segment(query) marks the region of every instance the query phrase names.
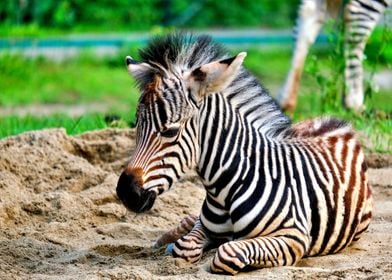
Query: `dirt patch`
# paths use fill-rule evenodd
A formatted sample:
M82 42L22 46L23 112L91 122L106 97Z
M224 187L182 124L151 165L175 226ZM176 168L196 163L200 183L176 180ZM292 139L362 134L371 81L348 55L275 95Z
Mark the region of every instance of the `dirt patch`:
M197 265L191 265L165 255L165 249L152 249L152 243L165 231L175 225L186 215L199 213L205 191L196 180L180 182L169 192L162 195L148 213L138 215L126 211L115 195L115 188L119 174L124 166L133 148L135 134L133 130L110 129L88 133L73 137L67 135L63 129L52 129L23 134L0 140L0 279L191 279L225 279L208 273L208 264L215 251L208 252ZM381 169L370 169L370 180L375 189L375 216L368 233L357 243L339 254L305 259L295 267L285 267L261 270L238 274L239 279L324 278L338 279L345 278L392 278L392 272L392 185L392 168L388 167Z
M366 155L366 160L368 164L369 167L373 168L377 168L392 167L392 154L383 154L371 153Z

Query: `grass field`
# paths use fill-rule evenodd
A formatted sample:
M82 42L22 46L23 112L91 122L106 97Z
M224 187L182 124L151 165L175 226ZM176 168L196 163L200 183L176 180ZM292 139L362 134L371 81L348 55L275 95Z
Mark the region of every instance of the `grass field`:
M66 104L101 103L107 106L107 114L91 112L79 117L72 117L61 114L41 117L35 116L6 116L0 117L0 137L16 134L24 131L52 127L65 127L68 133L75 134L94 129L99 129L111 126L118 126L123 127L134 122L134 117L139 96L134 83L127 73L124 64L124 57L128 54L135 56L138 46L133 46L122 49L119 54L112 57L98 58L88 52L83 53L75 58L60 62L49 61L42 58L34 59L25 59L19 56L11 55L0 55L0 106L5 107L38 104ZM307 62L301 86L301 93L298 104L298 109L293 116L294 120L298 120L321 115L332 115L349 120L374 144L370 146L371 150L382 152L392 152L392 121L391 117L392 107L392 94L387 92L373 92L372 97L367 99L367 110L362 114L356 114L345 111L340 106L325 106L326 102L333 97L327 95L339 88L339 75L336 70L337 64L333 53L323 50L314 51ZM238 50L233 50L233 53L246 50L248 55L245 61L245 66L260 79L266 88L274 95L282 84L288 69L291 56L290 48L275 47L271 48L250 48ZM388 62L379 64L378 69L387 68L391 66ZM121 120L108 120L108 115L117 115ZM374 67L368 63L366 67L370 70Z

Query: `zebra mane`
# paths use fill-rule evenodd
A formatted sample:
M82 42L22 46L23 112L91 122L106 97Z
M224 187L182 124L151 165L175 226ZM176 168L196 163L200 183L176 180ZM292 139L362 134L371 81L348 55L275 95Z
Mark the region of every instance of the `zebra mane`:
M184 69L190 69L196 66L211 62L215 60L227 57L229 52L221 45L213 41L211 37L206 35L194 36L192 34L183 32L175 32L164 36L158 36L154 38L148 43L147 47L139 52L141 59L145 62L162 67L165 69L171 69L175 65L183 68Z
M162 70L177 73L182 70L190 70L213 61L226 59L232 57L227 50L220 44L214 41L211 37L206 35L196 36L183 32L176 32L168 35L156 37L151 40L147 46L139 52L142 61L147 63ZM225 94L237 108L243 107L245 111L251 107L253 117L252 123L257 118L255 124L260 132L273 137L281 135L283 131L291 125L291 122L287 116L283 114L276 102L272 98L267 91L253 75L243 68L230 86L225 90Z

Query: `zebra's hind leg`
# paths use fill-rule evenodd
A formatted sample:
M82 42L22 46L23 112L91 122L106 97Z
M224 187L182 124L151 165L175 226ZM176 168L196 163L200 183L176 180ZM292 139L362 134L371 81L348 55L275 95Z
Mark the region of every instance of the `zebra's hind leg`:
M176 241L173 247L172 254L174 257L178 257L184 259L189 262L194 263L200 260L204 250L210 243L210 241L199 219L197 219L193 228L188 234L183 236Z
M234 275L246 268L258 268L289 265L293 265L303 257L307 250L308 246L308 239L303 235L299 236L295 235L289 235L285 236L264 236L251 239L236 241L232 241L225 243L219 247L211 263L211 272L216 273L230 274Z
M360 112L364 107L363 71L362 60L363 62L365 45L369 37L388 4L388 2L388 1L364 1L352 0L347 5L345 9L345 62L345 98L344 102L346 107Z

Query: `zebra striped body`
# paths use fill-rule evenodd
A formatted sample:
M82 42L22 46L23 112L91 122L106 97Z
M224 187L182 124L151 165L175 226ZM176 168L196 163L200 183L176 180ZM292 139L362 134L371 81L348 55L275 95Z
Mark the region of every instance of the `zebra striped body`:
M362 63L364 56L364 50L367 41L374 28L387 7L392 5L392 0L352 0L348 1L336 0L302 0L297 21L297 30L295 46L291 66L286 81L278 96L279 103L284 110L290 111L294 111L297 103L297 95L304 64L310 46L314 43L321 28L324 23L329 17L336 18L343 9L343 3L347 2L344 6L344 45L345 67L345 96L344 103L347 108L358 110L362 110L364 106L363 71Z
M138 108L137 146L130 162L120 177L117 188L117 195L129 209L138 212L146 211L151 208L157 195L169 189L174 182L193 169L199 174L207 193L199 218L195 222L191 231L175 242L172 255L194 262L200 259L204 249L209 246L219 246L211 265L211 271L234 274L247 267L263 267L294 264L303 257L337 252L358 238L368 226L371 215L371 191L368 185L363 153L349 125L333 119L316 119L293 125L254 77L240 66L246 54L242 53L233 58L226 58L225 51L206 37L193 38L176 34L153 41L141 54L144 63L137 63L129 57L127 61L129 70L138 80L143 91ZM189 227L182 223L180 232Z

